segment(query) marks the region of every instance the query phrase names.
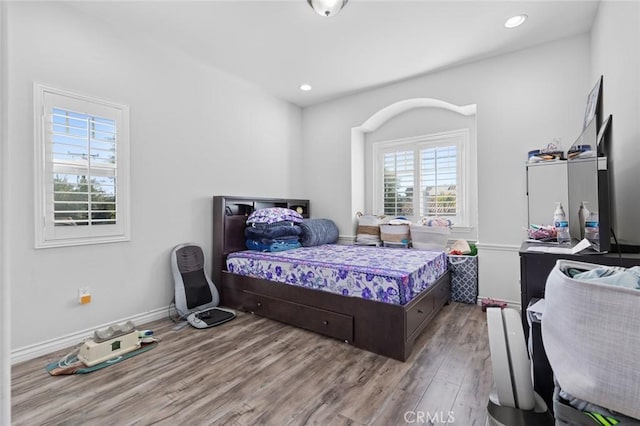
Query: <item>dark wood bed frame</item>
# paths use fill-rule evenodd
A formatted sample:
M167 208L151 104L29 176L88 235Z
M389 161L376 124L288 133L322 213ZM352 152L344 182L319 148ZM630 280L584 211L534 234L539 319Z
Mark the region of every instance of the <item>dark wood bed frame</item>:
M246 216L255 209L267 207L285 207L300 211L304 217L309 217L309 200L213 196L213 280L221 296L222 305L239 310L253 313L345 341L359 348L402 361L409 357L415 340L430 321L449 300L450 288L449 271L435 283L406 305L402 306L352 297L229 273L226 269L226 259L229 253L246 249L244 234Z

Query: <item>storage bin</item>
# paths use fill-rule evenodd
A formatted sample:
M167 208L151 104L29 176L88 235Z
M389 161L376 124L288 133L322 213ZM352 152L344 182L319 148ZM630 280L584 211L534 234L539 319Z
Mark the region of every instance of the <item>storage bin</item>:
M478 286L478 256L452 255L448 255L448 261L451 274L451 301L460 302L470 304L477 304Z
M409 225L404 224L394 225L384 224L380 226L380 237L383 242L399 243L403 243L407 244L410 240L410 232Z
M356 235L356 244L363 245L379 246L381 242L380 233L380 225L382 221L381 217L373 215L365 215L357 212L358 224Z
M413 247L420 250L443 251L445 250L450 233L450 229L447 227L436 227L416 225L411 225L410 230L410 234Z
M401 243L391 242L384 242L383 245L383 247L394 248L402 248L406 249L409 248L409 244L400 242Z

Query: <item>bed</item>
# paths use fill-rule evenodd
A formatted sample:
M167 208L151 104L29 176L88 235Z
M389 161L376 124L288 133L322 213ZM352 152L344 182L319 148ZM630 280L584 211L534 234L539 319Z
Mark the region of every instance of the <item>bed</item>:
M266 207L288 207L309 218L309 200L214 196L213 251L213 279L221 295L222 305L243 311L253 313L345 341L359 348L402 361L409 357L415 340L449 299L450 279L445 255L411 250L348 246L311 247L279 253L246 252L244 234L246 216L255 209ZM383 253L382 258L372 263L354 261L354 258L370 258ZM293 255L296 271L287 270L287 258ZM305 263L305 271L300 270L301 259L312 262ZM248 270L248 264L259 265L257 270ZM280 282L272 280L279 274Z

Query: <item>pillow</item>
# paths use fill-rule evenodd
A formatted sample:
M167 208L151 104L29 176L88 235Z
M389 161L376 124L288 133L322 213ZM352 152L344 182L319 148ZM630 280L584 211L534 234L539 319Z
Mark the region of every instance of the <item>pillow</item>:
M271 208L265 208L256 210L250 214L246 222L247 224L258 223L264 223L269 224L279 222L288 221L296 223L302 222L303 218L299 213L291 209L278 207L273 207Z
M300 224L300 226L302 231L300 235L300 243L305 247L316 246L324 244L331 244L337 242L339 236L339 232L337 227L333 221L329 219L304 219Z

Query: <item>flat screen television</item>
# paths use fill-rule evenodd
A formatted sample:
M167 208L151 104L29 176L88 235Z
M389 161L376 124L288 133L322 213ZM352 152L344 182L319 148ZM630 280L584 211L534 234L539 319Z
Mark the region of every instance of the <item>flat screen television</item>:
M592 238L588 238L594 251L605 252L611 250L611 232L612 226L609 158L605 155L608 150L603 150L604 138L607 132L604 126L598 133L595 117L587 126L568 152L568 205L566 214L569 219L570 234L573 241L576 242L587 236L584 233L584 223L580 217L580 207L583 203L590 212L598 212L598 234Z

